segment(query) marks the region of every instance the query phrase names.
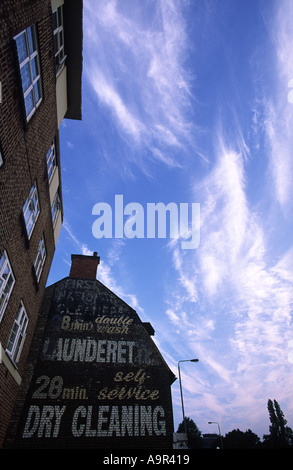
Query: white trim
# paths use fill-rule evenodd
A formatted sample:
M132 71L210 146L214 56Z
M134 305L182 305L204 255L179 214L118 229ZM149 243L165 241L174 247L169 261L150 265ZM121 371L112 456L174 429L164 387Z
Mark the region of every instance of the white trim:
M50 206L52 206L55 197L56 191L57 191L60 184L59 179L59 173L58 168L59 167L55 166L54 170L51 176L52 176L49 183L49 192L50 202Z
M55 140L54 138L47 152L46 157L46 162L48 178L49 182L50 182L53 176L54 172L56 168L57 163L56 158L56 145Z
M61 210L61 203L59 194L59 190L57 188L53 202L51 206L51 212L53 228L55 226L58 215L58 214Z
M30 190L29 196L27 198L23 207L23 213L24 221L28 238L30 239L40 213L40 207L39 198L38 194L36 180ZM29 227L32 221L32 225Z
M56 76L58 77L65 65L66 58L65 49L64 26L64 22L63 3L56 8L52 11L53 21L53 27L55 28L53 31L54 53L56 72Z
M39 282L42 273L46 258L46 250L44 236L43 234L39 242L36 255L34 262L34 266L37 279L37 282Z
M37 36L36 26L33 24L18 34L14 37L18 54L19 67L22 86L26 118L27 122L28 122L39 106L41 104L43 96L41 75L39 55ZM19 56L19 52L17 43L17 39L24 34L25 47L26 51L26 57L21 61ZM24 88L24 83L22 79L22 70L28 65L29 85L25 90ZM32 99L32 108L30 112L27 111L25 101L30 95ZM31 52L28 36L28 31L30 31L33 43L33 49ZM37 87L38 92L38 100L37 98L35 88ZM34 71L33 62L35 63L35 78L33 71Z
M51 8L52 12L54 11L59 7L63 5L64 5L64 0L51 0Z
M15 278L11 266L8 255L6 251L4 251L0 258L1 263L3 256L4 258L2 266L0 264L0 300L2 297L3 301L4 302L0 306L0 321L1 321L8 303L9 299L15 283ZM12 282L9 288L9 291L5 292L6 286L7 288L8 281L11 277ZM6 268L8 268L8 273L3 274Z
M26 332L29 320L26 310L24 306L23 301L21 301L20 305L11 330L6 349L6 354L10 357L13 364L17 364L19 361L23 346L26 336Z

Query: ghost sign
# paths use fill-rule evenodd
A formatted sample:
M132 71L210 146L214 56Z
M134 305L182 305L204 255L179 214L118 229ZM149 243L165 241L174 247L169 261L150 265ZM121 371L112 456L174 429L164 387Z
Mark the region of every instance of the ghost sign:
M171 385L175 378L136 312L97 280L74 279L69 277L64 279L47 289L40 316L41 320L46 318L45 328L37 328L33 344L38 345L37 354L31 362L29 370L33 370L20 417L14 446L29 448L161 448L172 448L173 428Z

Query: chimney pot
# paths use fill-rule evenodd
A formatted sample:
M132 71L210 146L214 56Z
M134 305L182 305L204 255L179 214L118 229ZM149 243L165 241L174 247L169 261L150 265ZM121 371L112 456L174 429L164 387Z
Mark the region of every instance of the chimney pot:
M97 256L97 252L93 252L93 256L81 255L72 254L71 257L72 262L69 277L73 278L90 279L96 279L97 268L101 258Z

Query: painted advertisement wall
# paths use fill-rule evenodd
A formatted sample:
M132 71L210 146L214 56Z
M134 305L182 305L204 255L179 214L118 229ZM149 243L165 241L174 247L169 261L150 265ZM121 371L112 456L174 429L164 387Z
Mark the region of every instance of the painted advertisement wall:
M17 430L16 447L41 448L92 448L172 448L173 421L171 395L171 385L175 378L136 312L97 280L90 280L66 278L54 285L53 293L45 301L43 315L48 314L46 326L42 339L39 343L39 352Z

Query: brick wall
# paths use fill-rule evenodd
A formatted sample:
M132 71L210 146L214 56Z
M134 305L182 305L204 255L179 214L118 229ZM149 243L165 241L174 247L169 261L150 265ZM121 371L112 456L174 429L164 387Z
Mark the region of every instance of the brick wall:
M70 273L70 277L76 278L87 279L96 279L96 275L97 269L100 259L95 251L93 256L75 255L71 256L72 263Z
M18 373L22 376L46 282L55 249L49 197L49 190L45 157L55 135L59 155L59 138L57 126L56 95L51 13L49 0L1 0L0 9L0 80L2 84L2 104L0 104L0 142L4 163L0 168L0 257L6 249L16 280L15 285L0 325L0 342L5 350L21 299L24 303L29 319L27 333L18 367ZM15 45L13 37L32 24L37 24L38 41L43 91L43 100L28 124L24 117L22 91ZM0 401L1 405L0 428L0 447L1 447L12 410L18 386L3 362L0 366ZM34 181L37 183L40 206L40 214L28 244L21 216L22 209ZM47 257L39 284L37 286L31 271L40 237L44 233Z
M21 389L5 445L9 448L48 449L64 448L75 449L95 448L102 449L172 449L173 437L173 422L171 385L175 378L135 311L97 280L81 279L68 277L47 288L38 321Z

